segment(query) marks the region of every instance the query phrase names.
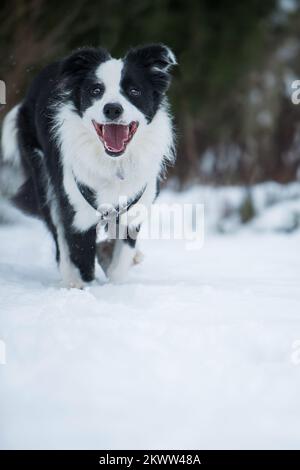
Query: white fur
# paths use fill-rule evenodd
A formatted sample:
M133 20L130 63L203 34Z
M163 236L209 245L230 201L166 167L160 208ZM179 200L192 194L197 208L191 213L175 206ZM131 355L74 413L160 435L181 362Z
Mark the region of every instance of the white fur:
M169 58L169 63L168 68L177 64L177 61L175 55L171 49L167 46L164 46L167 52L168 60Z
M166 71L171 67L177 64L177 62L176 58L174 54L170 48L166 46L164 46L166 52L167 58L169 63L163 66L156 66L152 67L152 70L155 71Z
M20 157L17 138L17 127L16 123L18 112L20 104L11 109L5 117L2 126L2 137L1 142L3 158L3 162L8 162L15 166L20 163Z
M59 267L62 279L62 283L64 287L71 288L75 288L82 289L85 285L82 279L79 271L77 267L71 262L70 255L68 245L66 241L63 226L57 208L55 199L51 198L51 214L52 218L57 230L57 240L59 247L60 258L59 261ZM48 190L50 192L50 186Z
M107 271L107 276L111 281L116 283L123 282L126 278L128 271L134 262L134 258L136 253L136 249L131 247L126 243L122 240L117 240L116 244L114 249L112 262Z
M25 175L20 156L17 135L17 116L20 105L17 105L8 113L4 119L2 127L1 147L2 155L0 178L0 191L2 195L9 198L16 194L25 181Z

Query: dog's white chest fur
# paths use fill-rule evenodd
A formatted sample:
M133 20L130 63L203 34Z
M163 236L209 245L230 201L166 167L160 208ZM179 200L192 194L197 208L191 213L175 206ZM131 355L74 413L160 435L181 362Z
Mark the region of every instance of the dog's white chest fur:
M168 112L163 108L158 111L152 122L141 129L134 138L128 150L120 157L111 157L106 154L97 136L92 134L89 129L82 125L82 120L73 110L71 105L64 105L58 113L55 125L57 138L61 148L63 171L63 180L65 191L75 211L73 226L79 230L85 231L97 222L97 216L96 212L83 197L78 188L75 179L84 184L96 192L98 205L105 204L118 205L120 198L133 198L145 185L155 188L156 179L162 170L165 160L171 160L172 156L171 150L172 144L172 127Z

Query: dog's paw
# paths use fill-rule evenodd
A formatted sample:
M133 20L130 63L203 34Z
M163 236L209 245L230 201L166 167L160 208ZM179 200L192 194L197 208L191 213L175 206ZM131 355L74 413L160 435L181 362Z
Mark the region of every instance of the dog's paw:
M131 264L135 265L139 264L144 260L144 256L143 252L137 249L135 254L133 258L133 263Z
M69 289L76 289L83 290L85 287L85 283L80 279L81 280L77 279L78 280L69 280L67 281L63 280L62 283L62 287Z
M85 284L81 277L79 270L75 266L70 263L62 263L60 264L60 268L62 279L62 286L69 289L75 288L78 289L84 289L85 285Z

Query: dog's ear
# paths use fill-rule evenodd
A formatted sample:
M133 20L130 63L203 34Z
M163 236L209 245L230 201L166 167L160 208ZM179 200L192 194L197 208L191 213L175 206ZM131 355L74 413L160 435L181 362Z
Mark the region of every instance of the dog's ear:
M154 71L166 72L173 66L177 64L175 56L171 49L165 45L161 44L150 44L152 45L141 46L130 50L126 56L126 60L132 61L145 67L148 67Z
M169 71L170 71L171 67L177 64L176 57L170 48L162 44L152 44L150 45L142 46L129 50L125 58L125 60L134 64L138 67L144 68L150 75L152 82L159 88L161 92L165 92L169 85L171 78Z
M93 48L85 47L77 50L70 55L62 61L61 68L61 73L64 75L71 75L83 73L87 70L92 66L96 66L102 62L106 61L110 58L110 54L106 50L102 48Z

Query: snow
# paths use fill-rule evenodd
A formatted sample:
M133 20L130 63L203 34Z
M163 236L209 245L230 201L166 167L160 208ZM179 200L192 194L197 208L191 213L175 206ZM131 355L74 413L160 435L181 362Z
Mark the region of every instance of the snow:
M233 233L244 230L244 226L241 220L241 212L247 201L250 202L253 209L253 219L248 222L249 227L252 231L267 232L274 231L285 232L289 232L300 229L300 183L296 182L284 185L273 182L268 182L247 188L235 186L218 187L206 186L199 186L195 185L182 193L175 193L169 190L164 191L159 201L171 204L175 203L182 204L190 203L195 204L204 204L205 214L205 225L207 233Z
M208 230L202 250L188 252L184 241L143 241L144 263L133 268L126 283L119 285L108 284L99 269L97 281L85 290L67 290L60 287L59 275L55 265L53 245L45 228L36 220L20 218L16 223L0 226L0 337L6 349L6 364L0 364L0 447L4 449L75 448L121 449L134 448L187 448L299 448L300 436L299 420L300 356L300 280L299 231L288 234L258 231L252 226L226 236ZM164 202L171 198L170 191L161 197ZM191 195L184 194L180 200L187 200Z

